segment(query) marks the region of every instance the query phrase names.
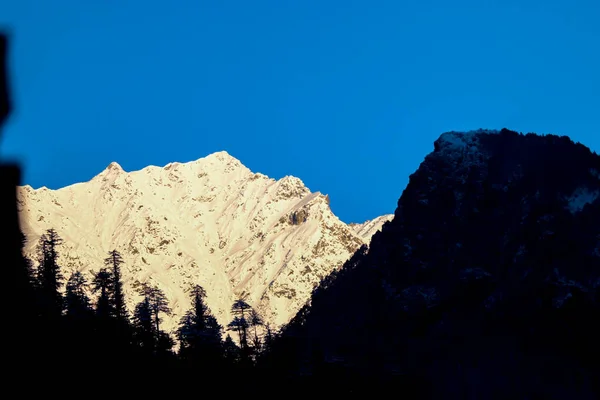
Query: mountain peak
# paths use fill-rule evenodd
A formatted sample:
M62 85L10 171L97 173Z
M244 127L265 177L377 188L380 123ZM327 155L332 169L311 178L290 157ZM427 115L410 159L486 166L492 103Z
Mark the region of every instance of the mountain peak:
M299 187L305 187L305 185L301 179L297 177L291 175L287 175L280 179L280 182L283 184Z
M229 162L233 161L240 162L239 160L232 156L227 152L227 151L223 150L222 151L218 151L210 154L203 158L204 159L214 161L212 160L216 160L222 162Z
M226 151L223 150L209 154L192 162L192 164L201 168L206 172L213 171L219 171L228 173L241 168L243 169L247 169L240 160L232 156Z
M101 179L105 181L110 177L115 177L119 175L120 174L125 172L123 169L117 162L113 161L102 171L93 178L93 180L97 179Z
M278 181L278 193L279 197L288 199L294 197L301 198L309 194L310 194L310 190L305 186L301 179L290 175L286 175Z
M479 165L486 158L489 151L485 145L485 138L491 136L495 137L508 130L503 129L503 131L482 129L467 131L462 132L452 131L442 133L434 143L434 151L427 156L425 160L431 160L435 159L445 164L453 170L455 169L463 172L470 167Z
M496 130L479 129L479 130L466 131L462 132L456 131L450 131L441 134L434 144L436 150L455 152L467 150L476 148L478 145L479 138L483 135L497 134L501 132Z
M112 171L116 171L120 172L124 171L122 167L117 162L113 161L107 166L106 170Z

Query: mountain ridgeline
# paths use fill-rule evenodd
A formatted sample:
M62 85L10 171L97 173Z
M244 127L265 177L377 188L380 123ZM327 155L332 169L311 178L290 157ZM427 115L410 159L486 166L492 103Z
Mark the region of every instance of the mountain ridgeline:
M18 207L23 232L27 239L23 252L35 260L40 237L49 229L54 229L64 240L58 259L67 274L76 270L87 276L101 269L106 251L117 249L123 257L123 287L128 311L133 312L136 304L141 298L135 287L147 283L163 290L173 311L164 316L164 327L169 333L176 330L180 319L191 306L188 289L199 283L206 291L206 301L221 325L226 326L232 318L231 305L237 298L243 298L256 309L271 326L276 328L289 321L307 300L314 287L333 270L340 267L360 246L369 242L371 236L391 215L350 226L339 220L330 209L328 196L310 190L296 177L286 176L278 180L251 171L235 158L223 151L186 163L170 163L163 167L151 166L127 173L115 161L89 181L54 190L24 186L18 188Z
M223 151L194 162L126 173L115 163L89 182L57 190L18 188L16 201L22 222L21 259L13 262L20 273L12 329L19 345L13 347L12 373L35 376L35 389L46 395L59 388L80 394L79 387L122 394L124 384L138 396L183 393L198 387L202 394L215 390L241 396L335 395L384 393L414 399L596 399L600 394L600 327L600 156L566 137L502 131L447 132L440 136L401 194L395 214L361 224L345 225L330 212L327 196L310 192L297 178L287 177L278 181L253 173Z
M341 385L370 393L374 387L390 387L413 398L508 399L598 399L600 355L598 320L600 316L600 156L565 136L522 134L504 129L500 131L449 132L441 135L402 193L393 219L374 235L368 250L364 246L341 268L322 281L309 302L284 329L266 364L291 374L309 374L333 387Z

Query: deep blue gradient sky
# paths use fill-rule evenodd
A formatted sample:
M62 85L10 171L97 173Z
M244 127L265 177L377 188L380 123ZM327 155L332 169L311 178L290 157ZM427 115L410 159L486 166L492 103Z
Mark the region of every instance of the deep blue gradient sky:
M339 0L255 1L239 0L185 1L113 0L0 0L0 27L9 28L12 35L10 59L15 110L3 134L2 155L25 163L24 183L55 188L92 178L114 160L128 171L175 161L187 162L224 149L252 170L278 179L288 174L300 177L311 190L330 194L332 210L345 222L356 222L393 212L410 175L433 148L433 141L444 131L484 128L567 135L599 152L600 143L600 0L455 0L365 1Z

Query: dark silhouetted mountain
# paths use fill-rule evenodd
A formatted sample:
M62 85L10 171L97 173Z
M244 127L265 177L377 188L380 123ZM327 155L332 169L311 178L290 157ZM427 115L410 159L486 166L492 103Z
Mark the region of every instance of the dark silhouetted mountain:
M295 375L312 374L315 380L325 379L333 391L366 383L367 392L389 381L397 392L412 398L510 399L591 399L598 395L600 355L599 303L600 269L600 157L581 144L553 135L521 134L504 129L500 131L449 132L441 135L402 193L393 219L374 235L368 250L365 245L339 270L321 282L310 302L284 329L265 362Z

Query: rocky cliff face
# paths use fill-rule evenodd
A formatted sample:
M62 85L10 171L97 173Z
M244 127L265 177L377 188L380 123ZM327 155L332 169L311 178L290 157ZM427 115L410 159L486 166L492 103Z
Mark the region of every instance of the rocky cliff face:
M189 307L187 291L191 284L201 284L207 291L207 302L220 323L225 326L231 320L230 307L235 298L243 297L275 327L287 322L306 301L314 287L332 271L339 267L353 252L370 239L369 235L358 235L331 212L327 196L310 192L299 178L287 176L277 181L259 173L254 173L224 151L189 163L171 163L162 168L151 166L135 172L126 172L116 163L112 163L89 182L72 185L55 191L44 188L19 187L18 193L20 218L28 241L24 252L35 259L35 247L39 236L49 228L54 228L65 241L60 260L67 277L72 269L87 273L101 269L103 259L109 250L118 249L126 261L122 272L130 310L139 299L132 286L137 282L150 282L165 290L174 314L165 317L164 328L168 331L175 327L180 317Z
M414 175L399 200L394 219L373 236L369 251L362 249L315 291L310 308L305 308L286 329L284 337L312 337L307 354L314 354L316 345L323 361L388 376L404 376L417 385L423 398L590 398L598 394L598 382L600 271L600 157L581 144L574 144L568 137L528 135L504 130L443 133Z

